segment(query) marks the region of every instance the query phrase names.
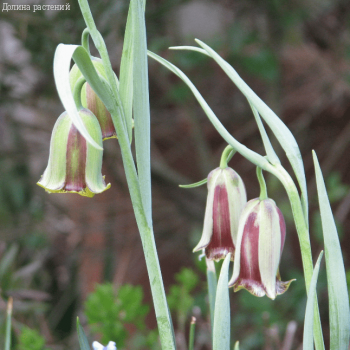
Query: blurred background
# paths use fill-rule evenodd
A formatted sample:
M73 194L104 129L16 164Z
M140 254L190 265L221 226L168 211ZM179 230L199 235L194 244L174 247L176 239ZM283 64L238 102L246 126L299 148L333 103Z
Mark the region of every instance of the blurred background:
M156 325L143 253L130 201L117 140L105 141L103 171L111 189L90 199L73 194L49 194L36 185L47 164L51 131L56 120L63 111L53 80L53 56L58 43L79 44L84 23L76 0L55 1L13 0L8 4L70 4L69 10L59 11L2 11L0 17L0 334L3 334L6 303L10 296L14 297L13 348L19 350L66 349L77 348L75 321L78 315L90 340L116 341L119 349L157 349ZM312 251L314 260L323 248L323 243L311 151L317 152L326 181L341 240L346 270L349 271L350 231L350 2L340 0L235 0L148 0L146 10L147 32L149 49L174 63L188 75L230 133L249 148L264 154L261 140L248 103L215 62L198 53L169 51L168 46L193 44L196 37L210 45L231 64L260 97L278 114L294 134L302 152L308 182ZM206 186L193 189L181 189L177 185L198 182L219 165L220 155L226 145L212 126L189 90L180 80L157 63L150 60L149 67L152 132L151 142L154 228L159 257L174 323L178 348L185 350L191 315L197 318L196 349L210 349L210 329L206 290L205 264L191 251L200 238L206 198ZM266 175L269 196L275 200L285 216L287 227L287 238L280 268L282 280L297 279L286 293L275 300L253 297L247 291L231 292L232 338L240 341L241 349L287 350L300 348L306 299L299 246L289 203L283 187L273 176ZM114 70L118 75L128 4L125 0L98 0L91 3L91 9L100 31L105 38ZM229 163L244 179L249 200L260 195L254 166L237 154ZM326 347L329 343L328 312L325 266L323 264L318 283L318 293ZM287 170L291 170L284 153L272 137L277 152Z

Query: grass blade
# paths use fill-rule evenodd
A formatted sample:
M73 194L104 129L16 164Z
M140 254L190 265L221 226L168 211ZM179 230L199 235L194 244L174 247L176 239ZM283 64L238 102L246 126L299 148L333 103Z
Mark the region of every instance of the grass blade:
M139 181L143 206L148 224L151 225L152 221L151 192L150 148L150 113L148 83L148 68L147 53L146 32L145 19L143 7L143 1L137 0L132 0L131 7L132 5L133 41L133 77L134 81L133 86L133 102L135 129L135 141L136 157Z
M327 277L329 301L330 337L330 350L347 350L349 343L350 322L349 301L344 264L339 239L329 201L324 181L319 163L315 152L313 152L313 159L315 168L317 188L324 240Z
M306 309L305 316L304 326L303 345L303 350L314 350L313 341L313 327L314 311L314 307L316 292L316 288L317 280L319 272L320 264L323 254L322 250L315 265L312 277L308 294Z
M79 342L80 348L82 350L91 350L88 340L84 331L81 325L78 316L77 318L77 330Z
M228 273L231 254L228 254L226 257L222 266L218 283L216 296L215 307L214 321L213 334L213 350L230 350L230 303L229 298L228 277Z

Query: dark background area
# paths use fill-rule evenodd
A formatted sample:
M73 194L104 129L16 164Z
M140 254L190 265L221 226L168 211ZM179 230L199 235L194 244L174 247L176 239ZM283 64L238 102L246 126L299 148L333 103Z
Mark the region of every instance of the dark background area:
M70 0L70 9L62 11L4 11L0 13L0 324L3 328L7 297L14 296L14 337L19 335L23 324L38 330L52 349L70 349L76 342L74 321L78 314L85 323L83 304L96 283L108 281L117 286L127 283L144 286L145 303L152 304L142 249L129 197L117 140L105 141L103 172L111 189L91 199L72 194L48 194L36 185L47 164L51 131L63 109L56 92L52 70L54 52L58 43L79 44L84 24L77 2ZM215 62L198 53L169 51L169 46L194 44L194 38L202 39L227 60L253 89L283 120L295 136L304 159L310 202L310 228L314 260L323 248L323 244L311 152L312 148L317 152L325 178L342 245L346 270L349 270L350 184L350 3L346 1L283 0L279 1L244 0L230 1L147 0L146 18L149 49L175 64L188 75L230 133L249 148L263 154L263 147L252 113L246 100ZM189 90L179 79L151 59L149 65L151 118L153 215L155 235L166 291L174 282L174 276L183 266L193 268L202 282L193 293L195 305L202 304L205 272L192 250L200 238L206 198L206 188L182 189L177 185L196 182L206 177L210 170L218 166L221 153L226 145L212 126ZM302 341L303 318L306 300L299 245L287 196L278 179L266 174L269 195L283 211L287 225L287 238L280 268L282 280L297 278L288 291L274 301L250 296L246 291L231 294L233 339L241 341L242 349L282 349L277 340L283 338L289 321L295 321L297 327L292 349L298 349ZM91 3L91 9L100 30L106 41L114 69L118 76L128 1L98 0ZM249 200L260 195L254 166L236 154L229 164L240 174L245 183ZM207 307L193 308L190 313L197 316L198 349L209 349ZM323 265L318 284L318 293L326 344L328 348L328 306L325 269ZM287 170L291 169L283 152L270 134L279 157ZM153 310L147 318L148 328L155 328ZM8 4L30 4L26 2L13 1Z

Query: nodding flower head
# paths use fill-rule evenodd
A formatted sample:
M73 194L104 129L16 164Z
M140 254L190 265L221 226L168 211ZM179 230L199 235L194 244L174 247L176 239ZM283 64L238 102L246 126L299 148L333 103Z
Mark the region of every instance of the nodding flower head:
M286 230L284 218L281 212L272 199L267 198L262 200L258 198L249 201L246 205L241 215L237 239L236 253L234 261L234 265L233 276L229 282L229 286L233 286L235 292L243 288L247 290L252 294L259 297L266 295L272 299L286 291L293 280L286 282L282 282L279 273L279 264L284 245Z
M101 193L110 187L110 183L106 186L103 175L101 173L103 151L97 149L88 143L75 127L66 111L60 115L57 121L52 132L48 165L43 175L37 184L42 187L49 193L78 193L83 196L92 197L97 193ZM102 138L100 126L96 118L92 112L86 109L83 109L78 112L86 128L93 139L102 147Z
M103 140L111 138L117 138L116 132L111 116L109 112L101 100L87 82L83 86L81 93L81 99L83 107L89 109L97 118L99 122L102 132L102 136ZM70 79L71 89L73 90L75 84L82 75L77 65L74 65L70 72ZM93 64L99 75L106 79L107 79L103 64L101 59L97 58L92 58ZM118 81L116 77L117 84L118 86Z
M234 255L237 237L237 233L239 218L242 210L247 200L246 195L245 187L241 178L233 169L228 167L224 168L217 168L210 172L207 183L208 193L204 221L202 237L198 245L194 248L194 252L204 249L208 259L212 259L216 260L223 259L229 253Z

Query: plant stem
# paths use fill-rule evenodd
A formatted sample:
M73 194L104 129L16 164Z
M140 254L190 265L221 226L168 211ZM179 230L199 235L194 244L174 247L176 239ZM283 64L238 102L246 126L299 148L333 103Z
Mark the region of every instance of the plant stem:
M259 167L257 167L256 170L256 172L260 187L260 200L263 200L268 198L266 185L265 180L263 176L262 169Z
M232 146L228 145L224 150L221 157L220 164L220 168L223 169L228 167L228 163L236 152Z
M11 346L11 320L13 305L13 301L12 297L9 297L8 303L7 306L7 313L6 326L6 330L5 341L4 350L10 350Z
M188 350L193 350L194 348L194 340L195 330L196 318L194 317L192 317L190 327L189 344Z
M82 109L83 108L81 98L81 91L83 86L86 81L85 77L83 76L79 78L75 84L73 90L73 97L78 111Z
M140 234L146 262L154 305L162 349L165 350L175 350L175 344L171 320L166 299L161 271L152 228L148 223L142 203L139 182L126 128L125 123L123 110L114 75L109 58L106 46L102 38L95 25L87 0L79 0L79 4L88 29L96 47L101 55L109 83L112 89L119 112L116 108L110 111L114 125L116 129L128 185L136 219Z
M309 230L305 219L299 194L294 182L289 174L280 164L267 166L266 169L277 177L282 183L286 191L289 198L298 235L301 252L306 288L307 293L308 293L313 272L313 266ZM318 304L316 295L315 299L314 312L314 338L316 350L325 350L321 324Z
M90 34L88 28L85 28L82 34L82 38L81 39L82 45L89 54L91 57L90 53L89 46L89 38Z

